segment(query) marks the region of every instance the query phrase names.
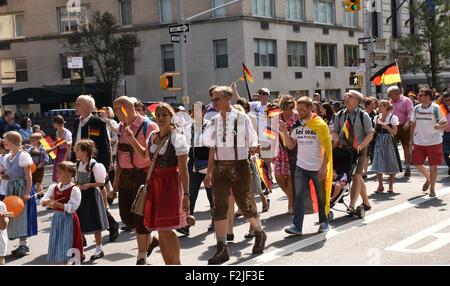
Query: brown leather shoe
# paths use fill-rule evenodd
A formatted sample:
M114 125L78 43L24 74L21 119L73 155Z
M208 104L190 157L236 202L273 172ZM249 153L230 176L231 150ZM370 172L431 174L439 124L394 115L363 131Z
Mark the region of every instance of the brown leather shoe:
M263 231L255 231L255 243L253 248L252 251L253 254L260 254L264 252L265 247L265 243L267 239L267 236L265 232Z
M229 260L229 256L228 247L225 243L219 241L217 244L217 248L216 252L214 256L208 259L208 265L218 265L223 263Z

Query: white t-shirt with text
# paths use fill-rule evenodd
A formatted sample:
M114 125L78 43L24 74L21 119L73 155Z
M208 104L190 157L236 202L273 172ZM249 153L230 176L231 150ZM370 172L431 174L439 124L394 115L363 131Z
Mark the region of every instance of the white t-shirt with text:
M321 168L323 160L324 151L320 143L320 141L316 133L312 130L304 126L304 122L300 121L300 126L294 125L295 128L291 131L290 137L297 141L298 150L297 155L297 161L296 165L308 171L317 171Z

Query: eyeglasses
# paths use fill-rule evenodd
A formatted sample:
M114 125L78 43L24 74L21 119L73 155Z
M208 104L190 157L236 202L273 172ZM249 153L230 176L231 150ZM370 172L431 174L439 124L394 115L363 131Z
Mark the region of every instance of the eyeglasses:
M270 94L266 93L259 93L259 95L263 95L268 96Z

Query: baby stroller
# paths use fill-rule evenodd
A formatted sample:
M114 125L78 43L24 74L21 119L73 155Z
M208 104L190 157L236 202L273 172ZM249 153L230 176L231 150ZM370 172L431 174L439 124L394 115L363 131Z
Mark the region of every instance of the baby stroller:
M341 174L345 173L347 177L347 185L342 188L340 192L336 198L330 201L330 208L336 211L349 213L347 214L352 215L348 210L349 208L344 199L346 197L350 195L351 181L356 164L356 157L352 151L348 149L340 148L335 148L333 151L333 168L337 174ZM356 216L361 219L365 217L365 211L362 206L358 206L355 211ZM346 212L335 208L337 203L342 203L346 208ZM328 217L329 221L332 221L334 217L334 213L330 210ZM334 191L334 187L333 185L332 194Z

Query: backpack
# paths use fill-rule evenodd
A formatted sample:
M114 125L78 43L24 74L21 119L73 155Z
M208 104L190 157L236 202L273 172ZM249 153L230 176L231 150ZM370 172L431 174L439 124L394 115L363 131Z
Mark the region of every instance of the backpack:
M363 128L365 131L364 116L364 111L359 107L357 112L359 112L360 121ZM343 112L344 114L344 110L345 109L341 110L337 113L337 122L339 125L341 129L342 127L340 126L340 122ZM345 122L344 123L345 125Z

